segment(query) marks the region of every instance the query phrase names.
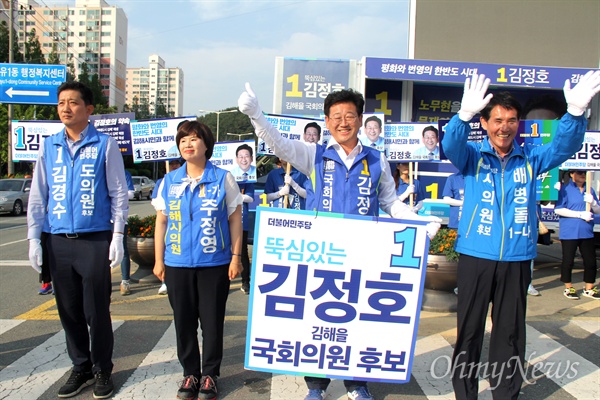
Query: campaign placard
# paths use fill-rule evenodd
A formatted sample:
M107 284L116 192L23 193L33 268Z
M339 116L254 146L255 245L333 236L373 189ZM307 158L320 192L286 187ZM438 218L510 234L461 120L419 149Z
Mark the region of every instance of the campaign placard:
M131 134L133 158L135 163L153 161L167 160L171 158L176 158L180 157L176 142L177 127L181 122L186 120L195 119L195 117L177 117L179 118L160 119L131 122Z
M409 382L417 334L426 264L426 255L429 244L425 223L391 219L339 214L257 207L251 289L247 330L245 368L265 372L359 380L402 383Z
M321 128L321 138L319 142L326 144L330 137L329 131L325 132L325 124L323 120L286 116L267 114L265 116L270 123L280 132L282 136L294 140L304 141L304 130L307 124L313 122L318 123ZM263 139L258 138L257 151L257 155L275 155L272 149L265 143Z
M583 144L579 150L570 158L560 166L560 169L577 170L600 170L600 131L586 131Z
M64 127L61 121L25 121L13 120L11 125L12 129L12 162L25 161L34 162L37 160L40 144L45 138L61 131Z
M429 161L440 161L439 140L438 134L425 128L434 128L437 132L437 128L428 123L396 123L385 125L385 138L387 149L387 157L390 162Z
M96 129L101 132L110 135L116 140L122 155L132 155L131 135L130 126L130 122L135 119L135 113L132 112L128 113L107 114L95 115L91 115L89 119Z
M358 138L364 147L372 147L381 152L385 152L385 115L382 113L363 113L363 122L358 134Z
M249 183L256 182L257 178L256 161L254 156L255 152L255 143L252 139L247 141L223 142L216 143L213 149L213 153L210 160L214 165L231 172L237 182L245 182Z

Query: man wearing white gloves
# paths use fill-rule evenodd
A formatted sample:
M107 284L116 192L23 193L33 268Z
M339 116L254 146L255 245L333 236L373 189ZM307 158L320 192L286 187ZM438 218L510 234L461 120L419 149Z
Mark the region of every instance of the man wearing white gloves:
M569 111L562 118L553 141L543 146L519 146L515 140L521 116L521 105L508 91L486 95L490 80L481 75L466 79L461 108L448 124L442 143L445 154L463 175L465 183L463 210L459 225L456 249L461 255L458 268L457 338L453 358L453 385L457 399L477 399L479 368L471 368L479 363L489 303L493 302L492 323L488 367L495 369L489 378L493 399L517 399L523 379L525 348L525 321L527 288L531 280L530 261L536 257L537 229L536 202L536 177L564 162L579 149L583 141L587 121L583 115L593 96L600 91L600 71L590 72L579 79L579 83L572 89L568 80L565 84L564 91ZM480 122L489 135L480 143L468 142L471 119L481 111Z
M93 398L100 399L111 397L113 391L112 372L113 333L109 308L111 292L111 269L119 265L124 257L123 234L128 211L128 190L121 153L115 139L98 131L87 121L94 109L92 91L80 82L65 82L58 89L58 114L65 127L61 132L46 138L41 144L32 182L27 218L28 222L29 256L33 268L38 271L42 262L42 250L40 239L42 231L49 233L46 245L60 319L65 332L68 353L73 363L73 369L66 383L59 389L58 397L65 398L74 396L87 386L94 383Z
M313 199L306 199L319 211L324 211L364 215L377 215L380 207L395 218L401 218L424 221L433 221L428 226L428 234L433 237L441 225L437 217L423 217L413 214L407 206L399 201L395 193L395 186L388 163L383 154L373 148L363 146L359 141L357 136L362 123L364 99L361 94L350 89L333 92L328 95L324 102L325 123L332 137L327 146L284 138L267 120L262 112L257 98L248 83L238 102L239 110L249 116L256 130L257 135L266 142L276 155L292 164L297 170L311 178L314 188ZM305 377L309 390L306 400L322 400L330 379L325 378ZM348 392L348 398L354 400L372 400L365 381L344 380L344 384ZM366 168L373 184L368 186L361 176Z

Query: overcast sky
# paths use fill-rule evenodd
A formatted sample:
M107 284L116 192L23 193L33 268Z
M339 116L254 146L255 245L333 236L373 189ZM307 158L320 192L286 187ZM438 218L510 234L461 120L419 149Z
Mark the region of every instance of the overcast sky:
M184 115L198 115L198 109L217 110L235 106L246 81L250 82L257 93L263 109L267 112L272 112L272 104L275 56L287 57L360 60L363 56L407 58L407 42L408 0L285 1L173 0L106 0L108 4L123 8L128 18L128 45L127 68L148 67L148 56L158 54L165 62L165 67L181 67L184 72ZM39 1L42 5L65 4L74 5L75 1Z

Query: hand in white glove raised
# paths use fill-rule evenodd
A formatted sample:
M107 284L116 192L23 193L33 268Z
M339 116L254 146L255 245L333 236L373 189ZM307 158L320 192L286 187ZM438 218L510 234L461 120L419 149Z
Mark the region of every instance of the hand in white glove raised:
M123 233L113 233L112 242L111 240L109 251L109 259L111 262L109 267L114 268L119 265L120 265L122 260L124 256L123 237Z
M566 101L568 106L567 109L568 113L574 116L581 116L585 111L589 103L596 93L600 92L600 71L590 71L580 78L576 86L571 89L569 79L566 80L563 89Z
M460 119L466 122L470 121L471 119L487 105L493 96L490 92L486 97L486 93L490 83L490 79L485 77L482 73L481 75L474 74L472 79L468 78L465 80L464 91L461 103L461 107L458 113Z
M240 96L238 100L238 107L240 111L254 120L258 119L262 115L262 111L257 98L251 87L248 81L245 85L245 90Z
M41 267L43 263L43 258L42 256L43 252L40 239L29 239L29 258L32 268L39 273L43 272L42 271Z
M560 190L561 188L561 182L556 182L554 186L555 191L556 190Z
M597 203L592 194L588 193L585 193L583 197L584 202L589 203L592 207L596 206Z
M282 197L288 194L290 189L289 185L285 185L279 190L279 194L281 198Z
M594 218L592 213L588 211L581 211L579 214L579 218L587 222L590 222Z

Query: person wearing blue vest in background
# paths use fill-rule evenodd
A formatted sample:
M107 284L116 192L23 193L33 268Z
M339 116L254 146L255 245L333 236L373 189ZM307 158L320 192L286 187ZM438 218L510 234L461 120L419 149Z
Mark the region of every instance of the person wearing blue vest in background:
M94 110L92 90L80 82L73 81L61 84L58 89L58 114L65 127L62 131L46 138L41 142L30 194L28 212L29 259L34 269L38 270L44 259L40 239L43 228L48 234L46 246L59 316L65 333L68 353L73 363L73 368L67 382L59 388L58 397L65 398L75 396L86 386L94 384L93 397L99 399L111 397L114 388L111 376L113 367L112 358L114 340L110 315L111 269L120 264L124 256L123 239L128 210L128 192L122 157L117 142L111 137L96 130L87 120Z
M242 238L242 196L234 177L230 172L215 166L209 161L215 144L213 134L207 126L196 121L187 121L178 128L176 139L177 146L185 162L182 167L165 175L155 202L157 212L155 237L165 239L155 241L155 259L154 274L167 284L169 301L173 310L176 335L178 358L183 368L183 379L176 394L178 399L215 399L218 395L217 381L223 356L223 339L226 304L230 288L230 281L239 275L242 270L241 256ZM202 328L202 357L199 349L198 336L199 320Z
M378 214L380 207L393 217L424 221L431 221L427 226L428 236L433 237L439 228L441 220L436 217L419 216L411 212L407 206L399 201L395 193L395 186L385 154L371 147L363 146L358 139L358 133L361 126L365 101L361 94L351 89L347 89L330 93L324 101L325 123L333 137L326 146L315 143L307 143L282 137L278 130L271 125L263 114L257 98L247 82L246 89L239 97L238 104L240 111L249 116L259 138L263 139L276 155L292 164L299 171L311 179L315 188L313 203L317 211L322 211L373 216ZM306 376L305 380L309 390L305 400L322 400L330 381L328 378L312 377ZM366 381L344 380L348 398L354 400L373 400L372 396L368 390ZM365 175L371 179L364 179Z
M478 395L479 368L471 368L479 364L490 301L493 305L491 313L492 323L488 362L498 372L490 374L490 389L494 399L518 399L523 379L526 338L527 289L531 281L530 263L537 253L538 220L536 214L536 183L538 175L559 165L573 155L582 145L587 124L584 113L593 96L600 91L600 70L579 77L577 85L571 90L570 81L565 81L564 92L569 112L562 117L552 142L540 146L530 145L520 146L515 139L521 117L521 105L509 92L486 94L491 80L476 74L466 79L460 111L448 122L442 142L444 152L453 165L464 175L465 195L455 248L460 255L458 270L457 337L452 360L452 380L456 399L476 399ZM468 141L471 120L479 111L481 124L488 136L478 143Z
M289 175L286 173L287 161L280 159L282 167L274 169L268 173L264 191L267 197L267 201L270 202L272 207L293 209L296 210L305 210L305 199L307 195L307 191L304 187L308 177L292 167ZM287 196L287 204L283 201Z
M121 270L122 280L120 286L120 291L121 295L128 295L131 293L130 288L130 277L131 261L129 257L129 253L127 245L128 228L126 223L124 231L123 240L124 255L123 259L121 263ZM128 200L132 200L134 197L134 192L135 190L131 174L128 170L125 170L125 174L127 183L128 195Z
M425 197L425 190L418 179L413 179L413 183L410 185L409 172L409 163L398 163L393 172L393 176L396 187L396 193L398 196L399 200L408 205L415 214L422 208ZM413 203L410 207L410 195L413 194Z
M554 212L559 216L559 238L561 242L562 250L561 279L565 286L563 293L566 298L572 300L580 300L572 283L572 272L576 251L578 247L584 264L584 274L583 278L585 285L582 291L582 295L593 299L600 299L600 294L595 284L597 269L596 252L594 242L594 214L600 214L600 207L596 193L592 187L590 193L586 193L586 171L572 170L568 172L572 180L561 187ZM586 211L586 204L590 205L590 211Z
M254 201L254 191L255 193L254 183L243 182L237 181L243 199L242 210L242 218L243 232L241 254L241 259L243 268L241 275L242 284L240 290L248 296L250 292L251 270L248 246L248 236L250 228L249 208L249 204Z
M178 159L173 159L169 160L169 172L176 170L181 167L182 163L181 159L177 158ZM164 177L157 180L151 196L152 198L152 204L155 208L154 200L157 197L160 185ZM168 289L166 283L162 281L158 291L158 295L167 295ZM178 124L178 128L184 123L188 121L186 119Z

